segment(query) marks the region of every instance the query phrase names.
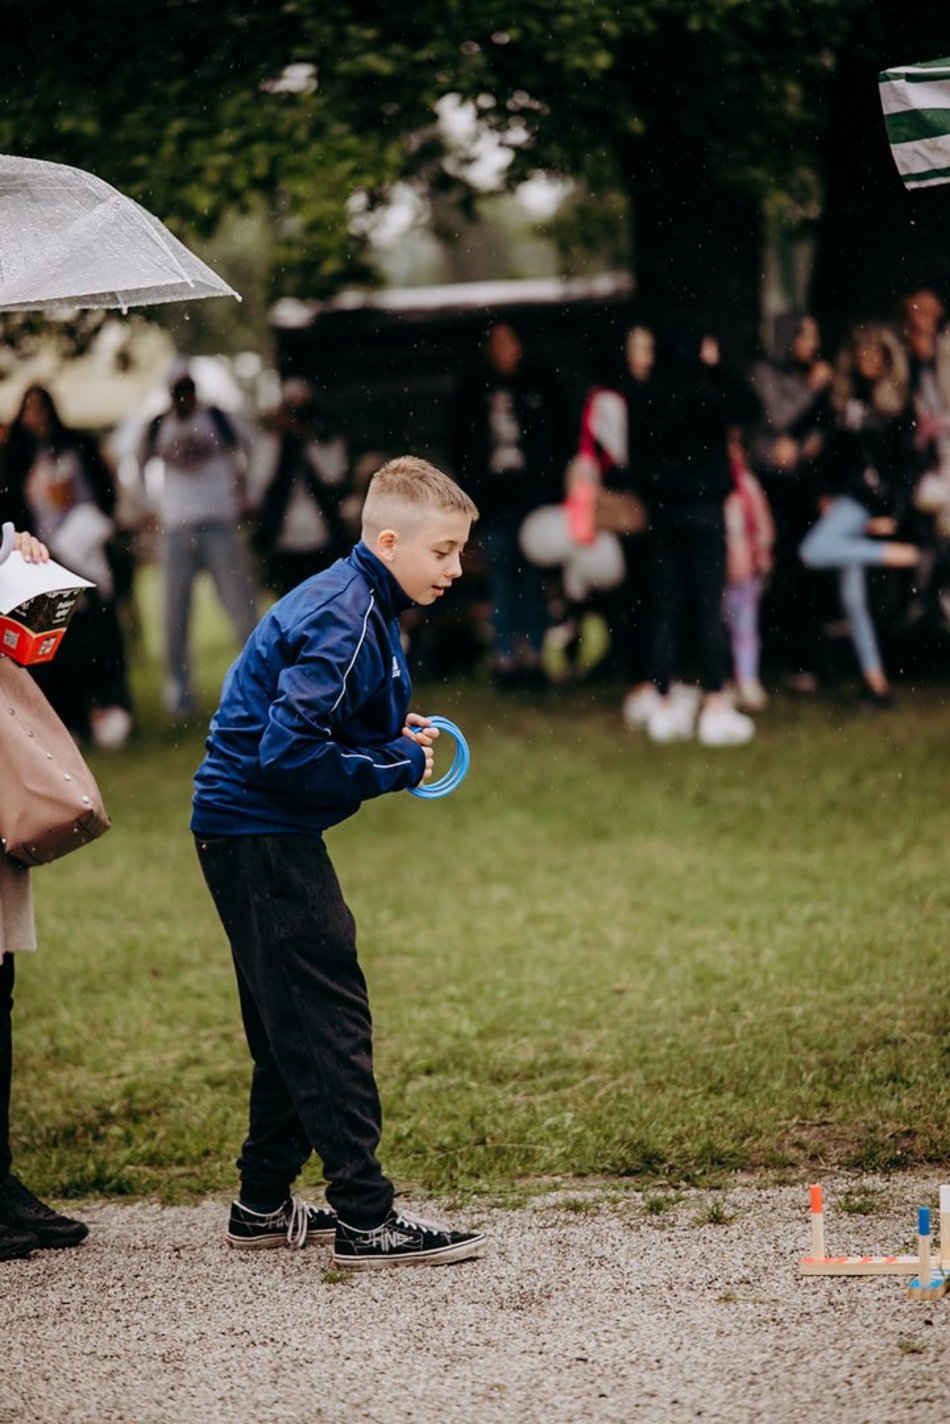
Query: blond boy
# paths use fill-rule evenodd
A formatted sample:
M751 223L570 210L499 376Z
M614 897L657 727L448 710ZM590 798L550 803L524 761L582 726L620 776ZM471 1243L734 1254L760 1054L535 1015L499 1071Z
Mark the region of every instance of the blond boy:
M204 876L231 944L246 1035L253 1061L248 1134L238 1161L242 1190L231 1210L227 1239L235 1247L250 1248L333 1240L335 1266L350 1269L444 1263L477 1255L483 1238L417 1221L393 1210L393 1188L376 1159L382 1119L372 1060L371 1020L365 981L357 959L355 928L324 844L323 833L372 797L417 786L431 775L434 736L424 717L408 712L411 683L400 637L399 615L411 606L435 604L461 574L461 555L478 510L455 482L423 460L405 456L381 467L370 484L363 511L362 539L348 556L287 594L265 615L227 676L196 780L192 827ZM322 1159L329 1210L308 1206L290 1193L293 1182L313 1150Z

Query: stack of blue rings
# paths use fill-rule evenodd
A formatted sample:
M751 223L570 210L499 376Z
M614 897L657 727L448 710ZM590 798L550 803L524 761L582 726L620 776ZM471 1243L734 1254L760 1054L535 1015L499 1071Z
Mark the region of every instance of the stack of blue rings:
M410 794L425 799L436 799L446 796L457 788L464 779L469 769L471 757L468 745L459 728L450 720L434 715L428 719L430 725L452 736L456 742L455 754L452 764L448 771L435 782L410 788Z

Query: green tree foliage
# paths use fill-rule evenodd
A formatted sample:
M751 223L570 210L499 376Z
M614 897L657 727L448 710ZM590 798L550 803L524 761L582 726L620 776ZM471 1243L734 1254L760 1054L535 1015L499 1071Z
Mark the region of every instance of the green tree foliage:
M366 214L402 179L436 196L439 213L467 201L464 165L447 161L434 106L449 92L475 104L482 122L512 147L511 185L537 168L579 177L593 198L621 191L631 197L634 264L642 284L669 311L693 310L703 297L754 320L758 287L758 218L764 197L815 195L822 175L842 187L849 175L826 160L832 134L847 163L847 126L834 119L835 75L858 56L865 90L873 83L874 66L922 57L945 26L945 3L847 0L520 0L516 6L487 0L281 0L91 0L81 7L36 0L6 48L0 99L0 148L90 168L149 206L185 236L210 235L225 214L252 205L269 223L273 294L318 295L367 274L364 232L349 220L354 193ZM860 113L864 139L886 156L871 97ZM822 240L842 245L847 223L822 228ZM842 291L837 277L822 290Z
M484 0L415 0L407 7L380 0L149 0L94 0L79 8L38 0L7 56L0 99L0 145L6 150L89 167L187 231L209 233L225 211L266 193L279 235L278 281L281 288L333 286L359 257L345 220L346 203L356 189L377 200L395 179L424 173L446 184L434 131L434 104L450 90L477 101L484 122L517 142L512 181L538 166L584 176L591 187L628 182L638 147L648 148L660 131L699 151L716 175L760 189L765 182L788 182L810 153L814 135L809 102L856 0L559 0L525 0L515 8Z

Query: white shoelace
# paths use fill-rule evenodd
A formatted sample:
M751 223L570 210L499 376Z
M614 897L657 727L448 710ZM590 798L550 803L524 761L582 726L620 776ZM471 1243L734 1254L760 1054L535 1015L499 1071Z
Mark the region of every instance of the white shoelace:
M306 1244L309 1225L309 1209L302 1197L292 1196L287 1231L287 1241L289 1249L302 1249Z
M397 1224L413 1230L420 1229L442 1235L448 1235L447 1229L440 1225L421 1218L406 1216L398 1212L395 1219Z
M446 1235L446 1227L442 1226L437 1226L435 1222L427 1222L420 1216L403 1216L402 1211L396 1214L396 1219L400 1226L408 1226L414 1230L418 1226L422 1226L423 1232L439 1232L442 1236Z

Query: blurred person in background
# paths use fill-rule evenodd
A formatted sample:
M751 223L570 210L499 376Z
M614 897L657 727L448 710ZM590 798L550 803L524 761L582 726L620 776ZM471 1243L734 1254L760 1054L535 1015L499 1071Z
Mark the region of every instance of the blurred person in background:
M908 362L909 382L912 396L919 394L928 383L928 377L936 378L941 398L940 405L945 406L950 400L950 372L947 368L950 352L945 326L946 313L943 301L931 288L921 287L907 294L900 303L901 333ZM932 397L934 406L939 403Z
M790 313L776 320L773 358L759 362L753 369L750 382L761 404L761 418L749 441L750 463L771 505L776 527L773 577L767 594L766 617L774 633L775 655L789 691L806 694L817 691L821 624L822 580L802 563L798 550L818 511L817 469L826 433L831 423L829 402L832 368L821 356L821 333L815 318L806 313Z
M362 509L372 476L392 457L384 451L369 450L354 458L350 477L339 504L339 512L347 547L359 541L361 534Z
M123 640L115 603L115 578L111 558L116 492L112 474L94 438L63 424L50 393L36 384L25 392L18 412L9 429L0 460L1 496L15 525L31 527L59 562L96 585L83 591L70 625L70 631L53 662L32 669L33 675L65 724L79 740L91 739L98 746L115 749L125 743L134 724Z
M883 325L869 323L854 328L836 361L831 392L832 425L823 450L821 463L822 515L801 544L801 558L810 567L837 570L841 600L864 683L862 705L871 708L890 706L892 699L869 603L867 571L870 567L913 568L920 558L917 546L893 539L907 513L914 472L907 361L898 339Z
M13 1172L10 1118L13 1063L12 1023L16 955L37 949L29 868L0 851L0 1261L24 1257L34 1249L75 1246L85 1239L89 1231L84 1223L61 1215L36 1197ZM27 562L46 562L50 556L45 545L25 531L17 533L15 545ZM17 502L5 493L0 494L0 521L13 520L18 508Z
M347 488L348 454L345 438L334 429L315 387L304 379L286 381L272 431L264 433L254 445L249 482L256 509L253 542L264 566L267 586L281 597L307 578L321 571L349 550L349 541L339 508Z
M620 371L601 370L602 378L589 394L580 419L579 458L594 462L604 490L623 497L619 508L631 515L622 528L608 523L620 536L624 562L624 582L602 600L611 637L612 667L630 686L621 711L628 728L645 727L659 696L650 678L651 590L652 585L649 535L643 503L647 490L651 452L648 421L644 417L649 405L656 355L655 336L643 322L631 326L623 338L623 359Z
M541 653L547 622L542 575L522 555L517 537L523 520L535 508L561 500L568 450L562 398L549 374L527 360L520 336L509 323L499 322L490 327L481 364L459 382L452 411L449 441L454 474L482 511L477 536L486 560L494 641L494 673L501 686L536 685L542 684Z
M930 288L920 288L904 297L901 307L901 328L908 367L918 471L912 498L915 513L912 518L913 537L922 550L917 573L917 594L907 609L905 623L909 628L921 623L945 630L950 622L950 333L946 329L946 314L942 301Z
M759 677L761 644L759 619L762 594L772 570L775 529L768 501L760 484L749 467L740 431L733 431L727 444L734 487L725 504L727 567L724 613L731 646L736 705L747 712L757 712L766 708L768 697Z
M245 511L244 471L253 440L246 427L231 415L199 401L194 379L186 361L175 361L169 375L170 408L149 423L143 437L139 459L141 470L153 459L161 460L164 472L156 505L162 543L167 710L176 719L188 718L196 712L189 649L189 630L193 585L201 570L209 573L241 647L257 622L257 593L251 565L239 525Z
M650 519L653 574L653 629L651 651L651 678L660 696L646 723L649 737L658 743L690 738L695 732L702 744L715 748L750 742L756 731L752 719L736 710L723 688L727 651L723 611L726 570L725 502L734 487L726 444L730 429L751 423L758 415L758 401L748 386L722 366L718 338L708 335L659 342L656 372L642 418L651 453L646 499ZM699 647L701 683L699 700L678 694L671 684L678 668L681 612L687 605L694 617Z

